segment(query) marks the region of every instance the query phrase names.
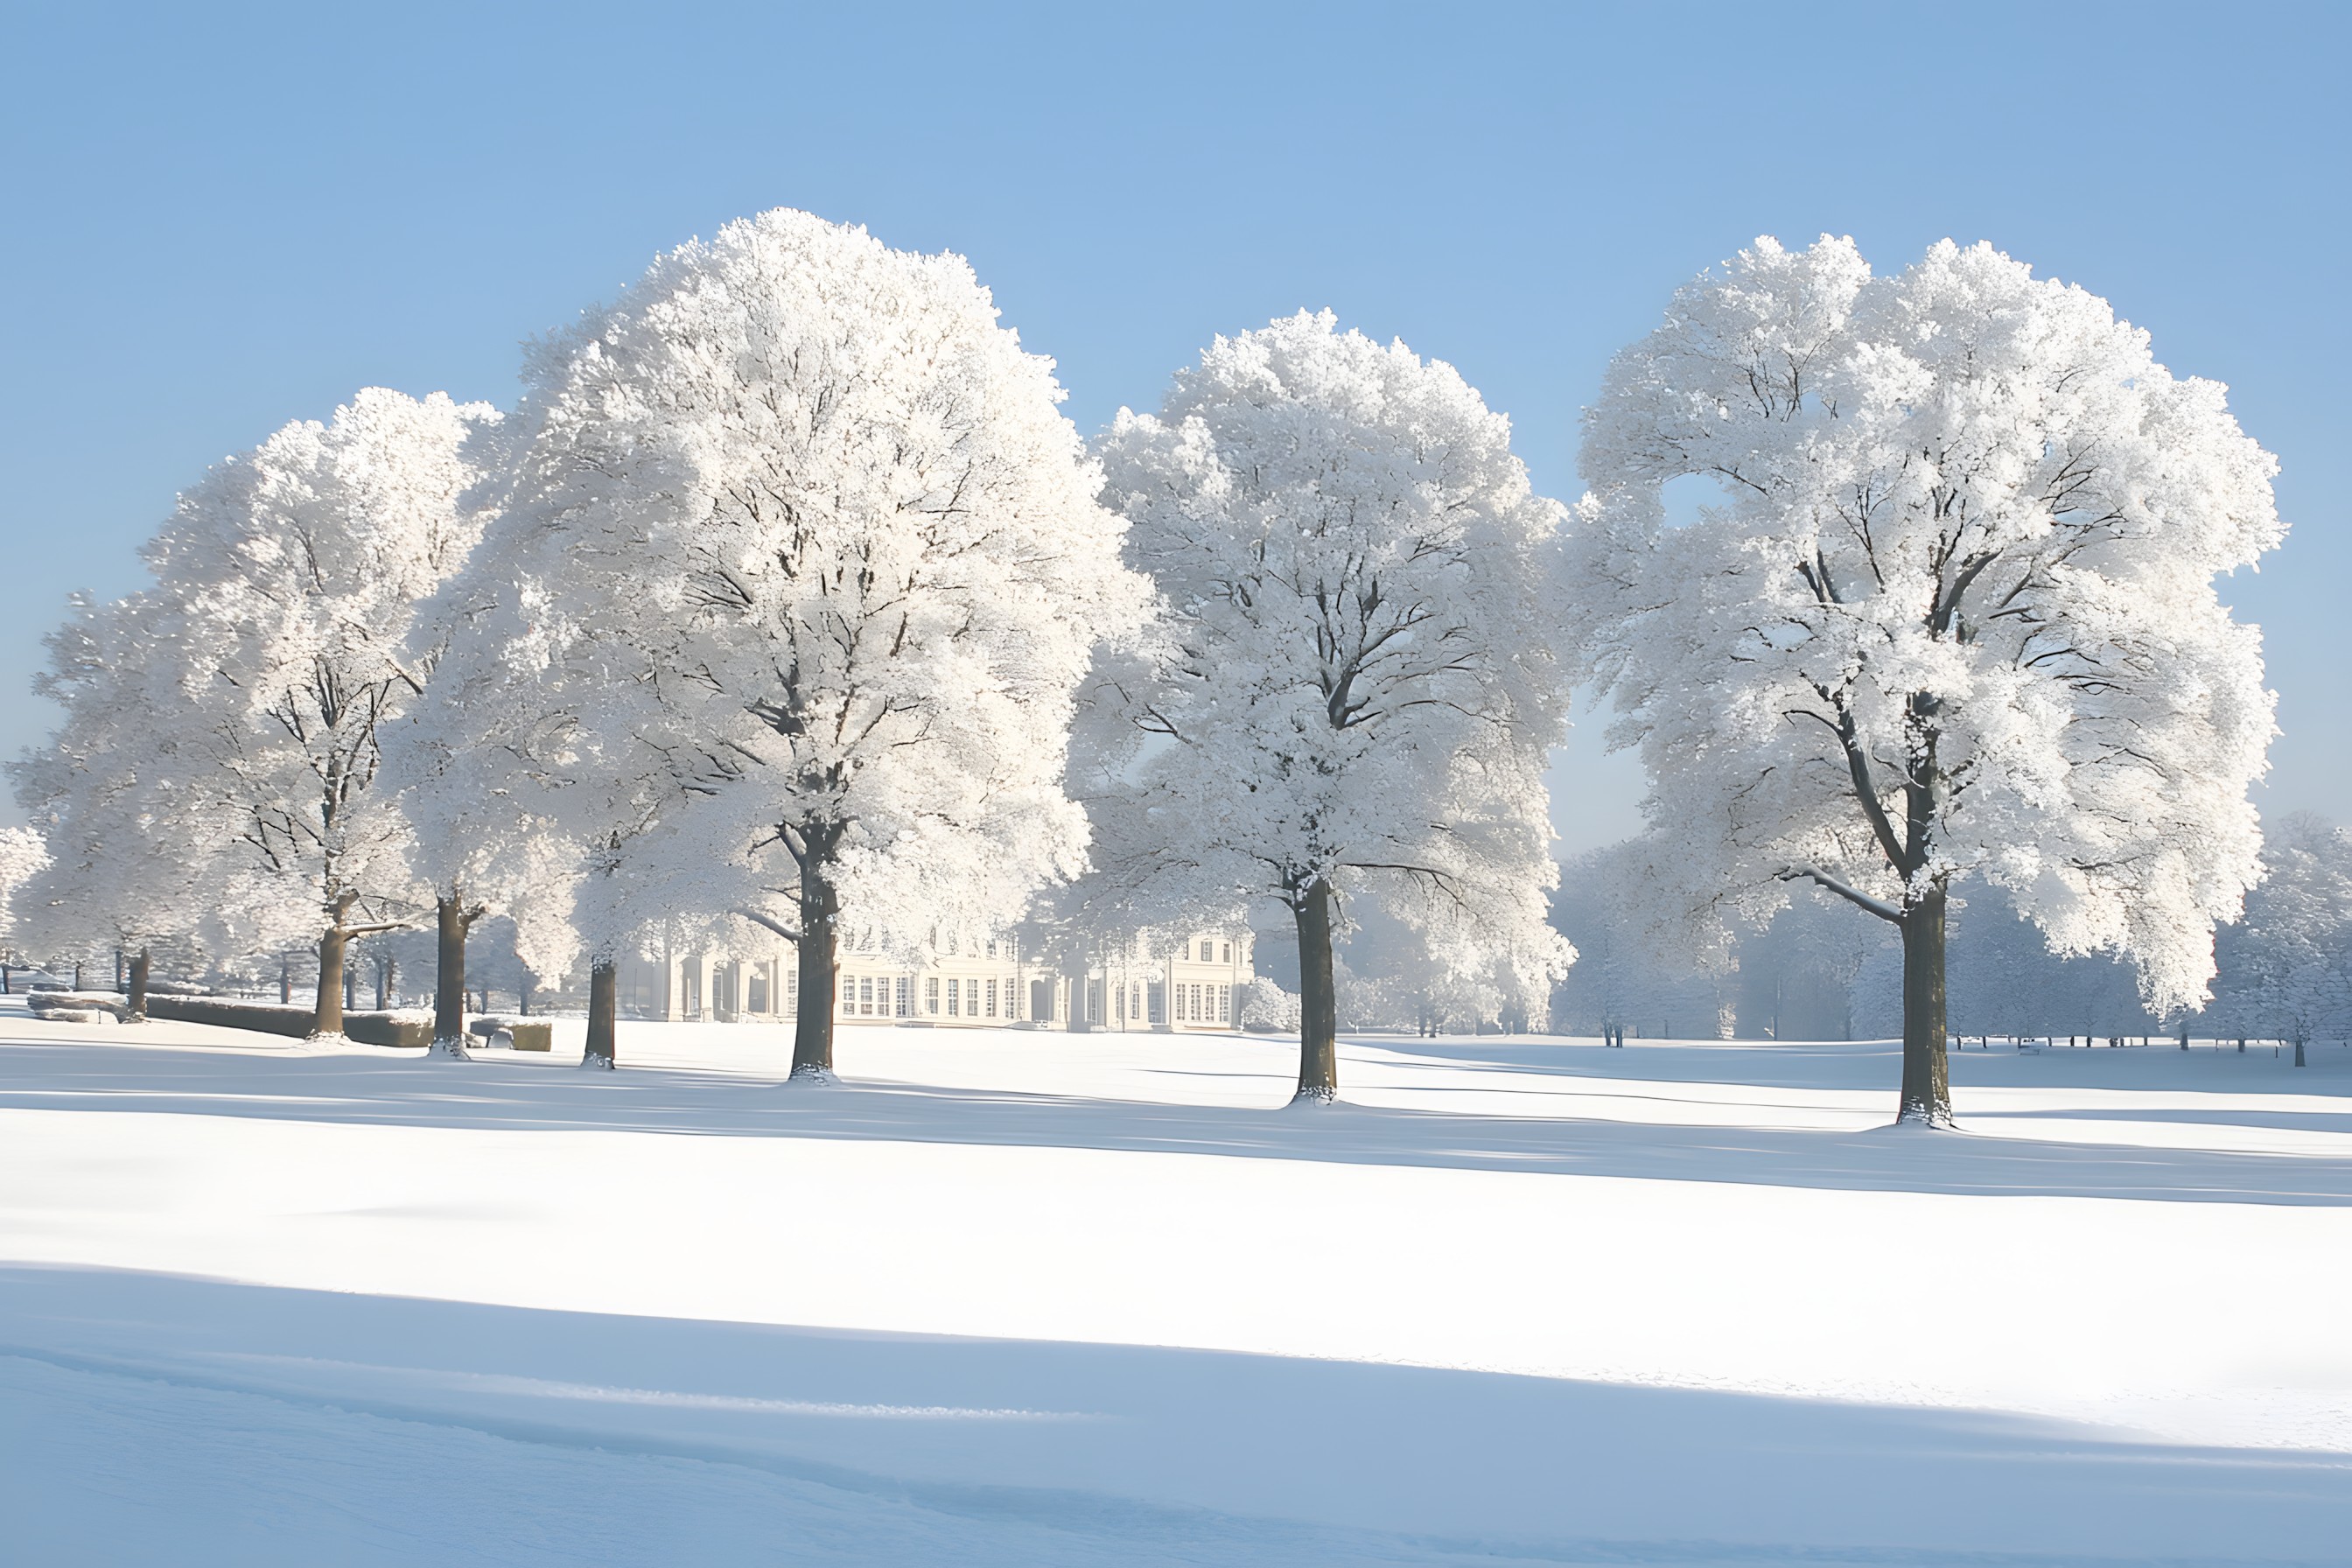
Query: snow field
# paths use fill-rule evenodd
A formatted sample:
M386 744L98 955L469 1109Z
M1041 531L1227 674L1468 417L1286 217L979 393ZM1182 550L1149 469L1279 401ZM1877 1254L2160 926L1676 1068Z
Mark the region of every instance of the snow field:
M100 1437L141 1379L162 1426L225 1421L290 1453L407 1450L364 1422L451 1424L509 1446L518 1487L549 1471L548 1444L631 1445L692 1467L730 1519L845 1519L838 1559L794 1536L822 1561L1440 1561L1483 1540L1556 1561L1727 1561L1821 1548L1907 1563L1944 1550L2326 1560L2352 1523L2352 1351L2332 1326L2352 1273L2352 1061L2331 1046L2300 1074L2257 1056L2152 1050L1956 1055L1957 1138L1885 1130L1895 1061L1889 1047L1586 1046L1499 1038L1349 1043L1341 1068L1351 1105L1289 1112L1284 1041L845 1030L840 1089L778 1088L789 1042L762 1026L628 1026L617 1075L500 1052L469 1066L383 1050L299 1050L192 1025L106 1029L8 1018L0 1043L0 1325L11 1405ZM329 1479L296 1503L358 1531L352 1562L407 1559ZM949 1530L969 1555L941 1557L933 1508L995 1521ZM482 1561L592 1561L512 1541ZM119 1431L105 1487L136 1488ZM751 1464L765 1480L715 1479L711 1466Z

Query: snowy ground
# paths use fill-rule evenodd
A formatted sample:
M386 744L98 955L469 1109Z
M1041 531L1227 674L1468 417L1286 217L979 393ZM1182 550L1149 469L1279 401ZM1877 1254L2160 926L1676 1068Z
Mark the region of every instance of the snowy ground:
M617 1075L509 1052L464 1066L363 1047L325 1053L196 1025L106 1028L32 1021L9 1005L0 1035L0 1559L30 1563L1135 1563L2345 1562L2352 1509L2352 1052L2329 1044L2303 1072L2271 1056L2157 1048L1956 1055L1957 1137L1886 1131L1896 1067L1888 1047L1360 1040L1342 1050L1347 1107L1285 1112L1291 1055L1280 1042L846 1029L839 1089L776 1088L789 1043L760 1026L627 1026Z

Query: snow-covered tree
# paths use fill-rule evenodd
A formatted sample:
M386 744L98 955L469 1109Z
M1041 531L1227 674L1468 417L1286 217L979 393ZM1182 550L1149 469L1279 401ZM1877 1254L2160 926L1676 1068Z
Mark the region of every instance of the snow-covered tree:
M192 895L226 947L254 952L302 933L319 951L314 1034L341 1034L343 947L351 937L399 921L412 892L402 816L376 783L383 728L422 688L404 647L416 606L465 556L472 533L459 498L476 477L463 455L467 431L497 417L488 406L367 389L327 423L294 422L251 452L222 463L180 499L174 516L143 552L158 584L119 610L125 631L106 656L114 673L73 690L56 749L64 770L93 774L67 792L115 788L152 844L99 846L127 877L161 859L189 879ZM130 687L139 697L129 722L100 713L107 692ZM102 725L103 755L78 762L73 753ZM57 645L58 684L68 687L74 650Z
M156 625L171 607L164 596L150 592L101 606L76 595L72 617L46 638L50 666L35 679L34 689L62 706L66 718L46 745L29 750L8 765L15 794L41 833L48 856L16 893L16 911L54 951L92 959L111 948L128 956L128 1016L143 1019L152 955L191 967L200 956L199 930L220 924L201 896L203 855L194 844L191 826L205 818L192 807L187 781L202 765L177 753L186 725L177 671Z
M2262 771L2273 724L2255 629L2232 622L2213 581L2279 543L2270 457L2241 432L2215 383L2173 377L2101 299L2047 279L1989 247L1940 244L1901 275L1874 279L1850 241L1829 239L1796 254L1767 240L1677 293L1664 327L1618 357L1586 427L1588 546L1575 614L1591 631L1592 670L1616 691L1615 742L1641 745L1653 782L1646 807L1655 833L1686 847L1689 887L1756 920L1786 898L1785 879L1810 879L1900 930L1906 952L1902 1119L1946 1124L1944 919L1949 889L1972 876L2000 886L2059 952L2115 952L2137 962L2151 1008L2194 1003L2210 979L2213 923L2233 917L2255 875L2259 840L2246 787ZM1661 489L1695 475L1721 496L1690 526L1668 526Z
M1607 1043L1622 1045L1626 1037L1710 1037L1719 1033L1735 982L1736 955L1729 932L1715 922L1694 919L1668 892L1659 865L1679 854L1677 847L1647 835L1583 853L1564 866L1552 910L1552 922L1574 945L1579 959L1554 992L1550 1010L1556 1030L1596 1033Z
M17 963L17 947L23 926L16 901L18 893L51 862L40 833L29 827L0 828L0 962Z
M2352 1034L2352 837L2312 814L2295 814L2274 825L2265 836L2263 881L2248 896L2244 921L2223 934L2212 1024L2238 1035L2267 1037L2293 1044L2296 1067L2305 1066L2308 1042L2329 1034L2341 1040Z
M1844 1039L1853 1037L1853 989L1863 966L1891 934L1883 927L1854 920L1850 906L1815 888L1793 898L1762 930L1742 934L1736 946L1741 1034L1774 1039Z
M512 426L499 422L476 428L467 456L481 482L460 502L477 537L489 536L414 618L406 657L412 668L428 675L421 698L385 736L384 783L399 792L415 875L431 889L435 906L435 1058L467 1059L467 942L486 916L519 921L524 967L552 975L568 967L576 948L568 918L581 868L581 850L549 817L542 799L573 743L530 619L536 605L524 594L495 530L513 476Z
M1421 934L1444 968L1540 995L1572 955L1543 919L1554 880L1542 769L1564 719L1564 689L1552 649L1559 508L1532 494L1508 431L1453 368L1305 314L1216 342L1179 375L1157 416L1122 411L1099 445L1112 501L1130 520L1129 559L1155 580L1169 607L1163 644L1147 657L1106 664L1095 689L1104 710L1126 717L1125 737L1087 760L1106 895L1229 920L1266 900L1286 910L1298 932L1303 1016L1298 1099L1328 1101L1337 1091L1333 941L1348 898L1380 900Z
M1017 916L1035 889L1081 868L1087 823L1061 789L1073 694L1099 638L1130 636L1148 610L1148 588L1118 562L1121 523L1094 500L1098 480L1066 417L1050 361L1024 353L962 258L894 252L861 230L775 210L662 257L632 289L533 356L518 470L482 570L506 576L532 631L517 657L538 661L558 732L544 808L566 837L601 858L581 890L584 904L738 913L797 943L803 997L832 994L842 911L908 946L935 923L998 926ZM806 1005L798 1013L793 1076L824 1077L832 1070L832 1008Z

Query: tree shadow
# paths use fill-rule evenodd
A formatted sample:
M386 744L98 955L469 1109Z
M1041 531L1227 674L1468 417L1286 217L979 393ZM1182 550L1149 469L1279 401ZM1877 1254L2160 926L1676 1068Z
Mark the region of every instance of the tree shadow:
M1739 1103L1748 1081L1725 1082L1727 1094L1679 1100L1662 1083L1599 1079L1571 1097L1530 1092L1519 1102L1543 1114L1477 1114L1443 1109L1459 1091L1437 1085L1414 1107L1349 1104L1300 1111L1275 1106L1284 1084L1252 1073L1203 1074L1266 1096L1265 1107L1174 1103L847 1079L833 1088L788 1087L742 1072L654 1066L601 1074L504 1056L468 1064L425 1064L409 1053L215 1052L120 1044L60 1049L55 1041L0 1038L0 1108L153 1112L394 1125L1056 1147L1841 1189L2314 1205L2352 1205L2352 1158L2150 1148L2018 1137L2011 1129L2032 1118L1989 1108L1985 1121L2005 1127L1998 1138L1876 1127L1850 1131L1790 1129L1788 1103ZM1557 1101L1580 1098L1596 1109L1612 1096L1644 1102L1642 1121L1578 1113ZM2051 1119L2136 1121L2185 1118L2119 1105L2106 1111L2047 1111ZM2263 1127L2268 1110L2208 1116L2217 1123ZM1854 1117L1854 1062L1849 1057L1840 1116ZM1572 1076L1556 1060L1540 1066L1551 1087ZM1349 1048L1360 1068L1374 1064L1381 1047ZM1187 1078L1198 1069L1154 1067L1153 1074Z

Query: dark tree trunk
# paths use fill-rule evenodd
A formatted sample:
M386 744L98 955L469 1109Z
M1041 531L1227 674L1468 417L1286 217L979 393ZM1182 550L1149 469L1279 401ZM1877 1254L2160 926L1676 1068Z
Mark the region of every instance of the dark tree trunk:
M281 954L280 1004L290 1004L291 983L290 978L290 960Z
M1299 1076L1292 1104L1327 1104L1337 1100L1336 1037L1336 999L1332 944L1332 896L1328 881L1318 879L1298 893L1293 904L1300 962L1302 1018Z
M2306 1066L2305 1039L2299 1035L2294 1041L2294 1067L2300 1068Z
M586 1044L582 1065L585 1068L614 1068L616 1062L616 1035L617 986L615 963L608 958L593 962L590 973Z
M1952 1126L1946 1036L1946 931L1947 895L1937 886L1906 910L1900 924L1904 955L1904 1044L1901 1100L1897 1121L1915 1121L1933 1128Z
M465 1015L467 1010L466 943L468 923L461 899L445 895L436 900L436 961L434 1043L436 1053L462 1057L465 1044Z
M797 952L799 1010L795 1023L792 1079L830 1082L834 1069L834 1030L836 999L838 899L829 877L831 854L837 834L822 838L807 837L802 859L798 907L801 931Z
M348 937L339 911L318 942L319 968L310 1037L314 1038L340 1037L344 1030L342 1008L343 981Z
M142 1022L146 1020L150 966L149 950L143 946L131 957L129 967L127 1010L129 1021Z
M356 1000L358 977L355 970L347 963L344 969L342 987L342 1005L347 1012L356 1009Z
M378 963L375 982L376 1009L382 1011L387 1010L394 979L395 961L387 950Z

